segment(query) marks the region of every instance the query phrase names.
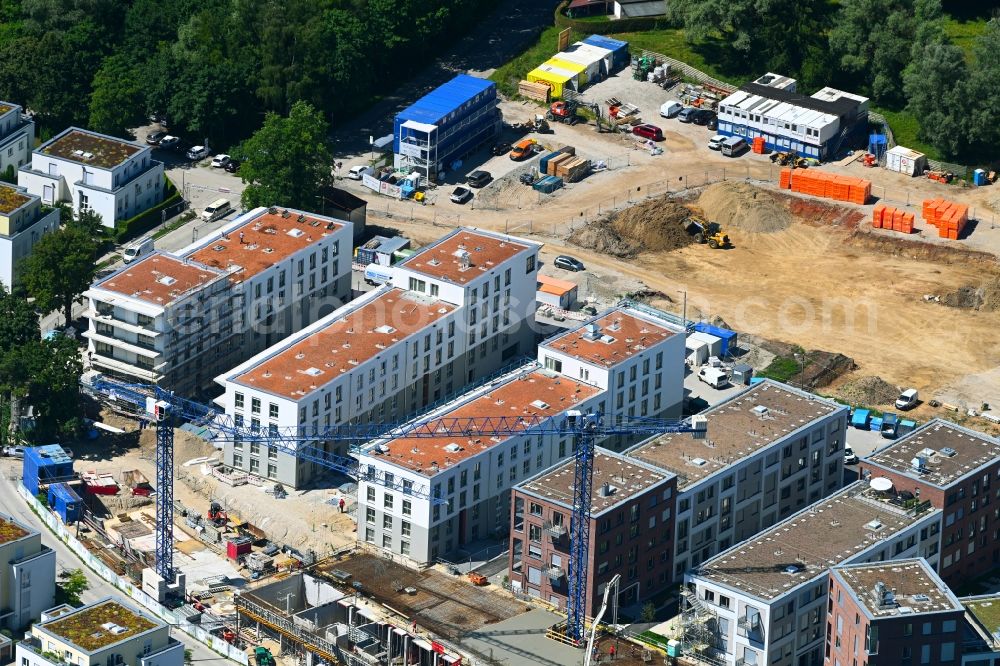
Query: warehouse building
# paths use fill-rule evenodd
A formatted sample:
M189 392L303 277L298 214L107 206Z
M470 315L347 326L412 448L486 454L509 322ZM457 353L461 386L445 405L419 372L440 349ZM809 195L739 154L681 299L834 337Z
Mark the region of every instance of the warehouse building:
M629 457L677 475L676 532L673 538L673 580L725 550L782 521L800 509L834 493L842 484L844 447L849 409L836 403L770 380L764 380L701 414L707 418L707 436L701 440L684 433L659 435L627 451Z
M941 510L927 507L902 508L859 481L703 563L700 568L685 577L682 623L686 648L708 656L719 664L766 664L774 666L819 666L824 660L830 585L828 569L838 565L924 557L934 568L939 560Z
M825 666L845 666L855 662L869 666L899 666L905 664L957 664L962 651L965 608L923 558L837 566L831 569L829 579L830 609L827 620Z
M434 182L447 172L456 169L463 158L480 146L497 138L502 127L502 115L497 106L496 86L492 81L461 74L418 100L395 116L393 146L395 168L414 171Z
M826 87L809 97L796 91L796 80L774 74L768 74L755 81L748 83L721 101L718 107L718 133L727 136L741 136L749 142L758 137L763 137L767 148L774 151L793 151L799 155L824 160L831 159L841 151L867 136L868 98Z
M538 243L471 229L458 229L389 269L394 281L351 302L217 378L226 391L218 401L238 425L284 432L297 427L319 432L333 425L362 422L393 423L409 417L428 405L462 394L470 385L533 352L534 288ZM228 466L299 488L321 471L320 466L259 442L236 442L226 442L223 459ZM344 442L318 442L314 445L343 456L348 453Z
M890 488L885 494L906 501L928 502L944 512L939 573L952 586L993 570L1000 562L1000 521L996 517L997 494L1000 490L1000 441L986 435L940 419L934 419L861 461L860 470L865 477L872 479L888 479L882 482Z
M39 617L42 611L53 606L55 589L56 554L53 550L42 544L40 531L16 521L13 517L0 514L0 628L14 631L22 629Z
M350 295L352 224L309 213L260 207L251 211L177 253L158 252L123 267L94 283L84 295L88 300L88 355L91 366L99 372L139 383L151 383L189 395L209 387L214 377L341 305Z

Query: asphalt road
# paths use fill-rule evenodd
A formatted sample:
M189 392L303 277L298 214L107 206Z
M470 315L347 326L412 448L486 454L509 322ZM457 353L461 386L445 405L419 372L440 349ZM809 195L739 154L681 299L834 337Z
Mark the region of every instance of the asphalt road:
M20 473L19 461L4 458L0 463L0 510L33 527L40 530L43 543L55 551L57 559L57 573L64 570L82 569L87 577L91 587L80 596L86 604L108 596L122 597L119 591L86 567L64 543L57 539L47 527L29 508L17 492L16 485L19 481ZM175 630L171 634L193 652L193 662L210 666L231 664L235 663L221 656L181 631Z

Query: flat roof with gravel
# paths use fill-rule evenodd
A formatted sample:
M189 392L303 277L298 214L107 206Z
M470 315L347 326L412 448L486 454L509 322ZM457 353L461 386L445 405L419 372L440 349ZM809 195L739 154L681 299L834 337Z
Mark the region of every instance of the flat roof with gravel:
M0 515L0 544L6 543L20 539L28 535L30 533L11 518Z
M460 228L438 241L419 250L402 264L405 268L432 277L463 285L498 266L520 253L538 245L521 242L514 242L508 237L466 228Z
M618 307L607 313L543 343L540 347L565 354L576 359L609 368L626 361L634 355L673 336L679 332L641 316L628 308Z
M26 204L31 202L32 198L28 195L20 191L12 185L4 184L0 184L0 214L9 215Z
M872 617L877 618L948 611L960 611L964 608L948 587L922 558L841 566L833 569L832 573L847 588Z
M143 149L144 146L128 141L76 128L70 128L38 148L38 152L71 161L107 169L117 166Z

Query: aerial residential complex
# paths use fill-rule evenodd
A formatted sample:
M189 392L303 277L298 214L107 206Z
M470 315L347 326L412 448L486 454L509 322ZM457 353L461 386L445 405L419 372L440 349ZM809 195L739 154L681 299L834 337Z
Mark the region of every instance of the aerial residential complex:
M33 120L25 115L21 106L8 102L0 101L0 173L5 173L10 166L16 171L29 161L35 138L35 128Z
M22 261L30 255L33 247L43 235L58 228L60 218L58 210L42 206L40 198L29 194L22 188L4 183L0 183L0 282L9 291L19 283L19 277Z
M1000 561L1000 526L994 506L1000 501L1000 442L983 434L936 418L864 459L859 466L865 475L890 479L896 492L907 492L920 501L928 501L943 512L940 575L950 586L991 571Z
M212 378L334 309L350 296L351 225L313 214L258 207L176 254L157 252L124 267L94 283L84 295L88 300L88 351L92 367L111 376L155 384L184 393L196 393L210 385Z
M406 418L428 405L458 395L470 384L533 352L533 303L530 295L535 283L537 244L491 233L462 229L427 247L394 269L393 282L362 296L216 379L226 389L219 401L236 422L267 429L300 427L320 432L328 426L354 422L392 423ZM296 487L308 482L319 467L276 448L235 442L225 444L225 464ZM326 450L346 455L344 442L316 442Z
M833 567L829 576L829 607L826 636L825 666L846 666L855 662L869 666L900 666L904 664L957 664L962 651L965 608L925 560L920 558Z
M19 630L35 620L43 610L54 604L56 556L54 551L42 544L40 532L18 522L12 517L0 514L0 607L3 611L0 615L0 629Z
M824 659L829 592L828 569L835 565L923 557L935 567L939 559L941 510L924 505L905 509L859 481L829 497L811 505L761 533L734 546L706 562L685 577L685 636L693 644L705 645L705 653L728 664L770 664L776 666L818 666Z
M81 666L104 666L111 664L134 666L181 666L184 662L184 644L171 637L168 624L111 597L107 597L79 608L65 605L50 609L41 614L41 621L34 624L29 635L17 644L17 662L23 666L61 666L66 663Z
M79 128L70 127L32 151L30 164L22 165L18 172L18 184L39 197L46 206L67 201L76 214L90 210L101 216L103 226L114 227L116 221L130 218L160 203L164 194L163 163L153 159L151 147Z

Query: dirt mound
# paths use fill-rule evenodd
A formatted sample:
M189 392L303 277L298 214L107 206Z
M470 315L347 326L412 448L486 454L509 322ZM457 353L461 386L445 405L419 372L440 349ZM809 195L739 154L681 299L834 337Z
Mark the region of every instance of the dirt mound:
M773 233L787 228L792 223L792 216L784 206L770 192L746 183L731 181L724 181L712 185L706 188L698 199L698 204L709 221L718 222L724 229L730 227L754 233Z
M855 229L847 238L847 243L864 250L891 256L950 265L988 264L995 268L997 257L991 253L955 246L901 238Z
M686 206L670 198L665 197L644 202L589 223L571 234L567 240L575 245L620 258L631 258L645 251L669 251L691 244L695 240L687 233L685 223L692 213Z
M882 405L891 404L899 395L899 388L876 376L865 376L844 385L839 391L842 397L852 404L859 405Z
M1000 310L1000 278L992 278L978 287L971 285L966 285L942 296L941 301L944 305L955 308L976 310L990 312Z

